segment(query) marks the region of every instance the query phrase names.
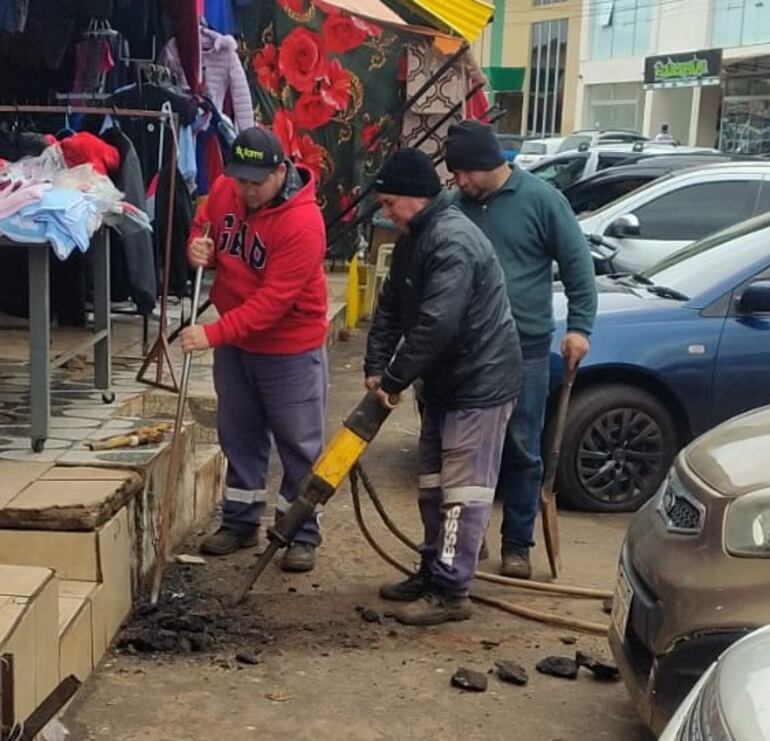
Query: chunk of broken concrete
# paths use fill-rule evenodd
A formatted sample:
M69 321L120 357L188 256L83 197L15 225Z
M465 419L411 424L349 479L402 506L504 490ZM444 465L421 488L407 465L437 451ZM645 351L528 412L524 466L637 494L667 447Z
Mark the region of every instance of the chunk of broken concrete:
M258 665L260 662L259 652L244 650L235 655L236 662L246 665Z
M360 611L360 615L363 620L368 623L381 623L381 618L378 612L369 608L365 608Z
M581 651L577 651L575 660L578 666L582 666L592 672L597 680L604 681L613 681L619 678L619 670L613 663L603 658L599 658L585 653Z
M487 677L482 673L472 670L464 668L459 668L454 674L451 679L451 685L458 688L469 691L483 692L487 690Z
M578 668L576 661L568 657L554 656L550 656L540 661L536 666L537 671L544 674L556 677L574 680L577 676Z
M498 678L502 681L520 686L526 685L528 681L528 675L526 671L522 666L510 661L499 660L495 662Z
M206 561L203 557L191 554L177 554L175 557L175 561L180 564L189 565L205 565Z

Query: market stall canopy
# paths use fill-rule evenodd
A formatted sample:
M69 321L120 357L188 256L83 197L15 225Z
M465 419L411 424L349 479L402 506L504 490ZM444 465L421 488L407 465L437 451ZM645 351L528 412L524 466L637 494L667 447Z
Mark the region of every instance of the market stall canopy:
M333 5L345 11L370 18L381 22L405 25L406 21L393 10L380 0L327 0L328 4Z
M415 16L442 29L453 31L471 42L475 41L483 29L492 19L494 12L494 6L482 0L389 0L388 4L391 8L395 6L404 10L406 20L412 23Z

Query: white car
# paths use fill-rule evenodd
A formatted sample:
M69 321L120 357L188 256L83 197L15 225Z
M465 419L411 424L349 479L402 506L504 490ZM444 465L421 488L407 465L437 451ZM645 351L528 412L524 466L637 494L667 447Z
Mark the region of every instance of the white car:
M611 251L611 271L637 273L649 268L683 247L731 225L770 210L770 162L722 163L684 170L662 177L579 220L582 229L594 245L601 241L600 250Z
M564 137L561 146L557 151L560 153L577 149L583 146L593 146L598 144L609 143L613 144L643 142L649 141L649 138L635 131L618 129L608 129L604 130L579 130L568 136Z
M564 141L564 137L551 137L553 138L535 139L529 139L524 141L516 158L516 163L525 169L527 169L537 164L546 158L556 153Z
M730 646L704 674L685 699L657 741L770 741L770 625L753 632Z

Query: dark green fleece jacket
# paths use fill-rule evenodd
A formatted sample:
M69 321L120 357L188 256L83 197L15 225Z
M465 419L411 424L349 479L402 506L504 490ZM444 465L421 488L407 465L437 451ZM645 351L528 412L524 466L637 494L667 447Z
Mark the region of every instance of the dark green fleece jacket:
M465 214L481 228L493 244L504 271L508 296L521 338L523 349L546 346L554 328L552 304L553 280L553 264L555 260L568 300L567 330L591 335L597 303L593 262L585 238L566 198L553 187L515 166L509 179L501 189L480 203L458 191L454 193L455 202Z

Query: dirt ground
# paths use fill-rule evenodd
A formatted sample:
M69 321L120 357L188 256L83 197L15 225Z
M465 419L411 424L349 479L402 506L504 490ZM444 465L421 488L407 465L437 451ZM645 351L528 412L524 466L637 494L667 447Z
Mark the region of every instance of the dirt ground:
M141 605L117 647L86 683L63 719L73 739L186 741L258 738L400 740L439 738L551 741L647 741L651 738L636 718L622 683L600 683L583 669L574 681L537 674L535 664L549 655L574 656L576 649L610 656L604 639L561 628L552 628L478 605L472 621L426 629L405 628L386 616L388 605L377 598L377 585L398 575L365 544L356 526L348 488L335 495L324 515L325 540L316 570L309 575L286 576L273 564L266 570L243 610L233 611L223 603L254 558L250 552L197 566L170 566L161 610L151 611ZM363 461L393 517L413 538L418 539L415 462L418 423L412 403L404 403L391 417ZM564 513L561 520L565 583L612 589L617 555L628 517ZM333 350L329 435L362 394L360 363L363 336ZM478 591L560 614L607 622L600 602L539 596L493 585L481 585ZM514 661L526 667L530 681L524 688L501 682L491 673L486 693L466 693L450 686L451 674L460 666L488 673L500 658ZM368 502L364 510L378 539L405 564L415 561L407 549L386 533ZM490 530L491 559L483 565L491 571L497 566L499 509ZM541 547L535 551L535 577L545 579L548 567ZM381 622L365 622L360 608L375 610ZM185 549L191 553L202 533L194 533Z

